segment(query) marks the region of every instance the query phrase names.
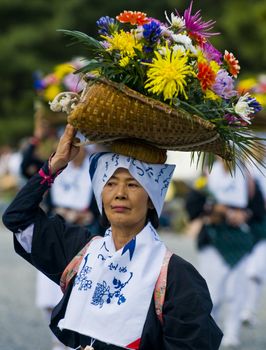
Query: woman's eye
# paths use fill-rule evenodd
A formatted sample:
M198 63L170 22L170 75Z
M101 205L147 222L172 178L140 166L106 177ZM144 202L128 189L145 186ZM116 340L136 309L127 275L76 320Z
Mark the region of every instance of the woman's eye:
M114 186L114 182L107 182L106 186L110 187Z
M128 186L130 187L132 187L135 188L133 187L137 188L138 186L138 184L136 183L129 183Z

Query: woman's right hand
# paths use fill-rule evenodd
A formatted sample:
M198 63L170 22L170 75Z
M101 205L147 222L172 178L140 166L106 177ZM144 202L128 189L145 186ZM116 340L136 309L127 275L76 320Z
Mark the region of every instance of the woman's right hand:
M76 133L76 129L72 126L73 125L67 124L64 132L62 136L61 136L55 153L51 159L50 163L50 167L52 174L54 174L58 171L63 168L78 154L80 147L73 145L73 141L77 139L75 137Z

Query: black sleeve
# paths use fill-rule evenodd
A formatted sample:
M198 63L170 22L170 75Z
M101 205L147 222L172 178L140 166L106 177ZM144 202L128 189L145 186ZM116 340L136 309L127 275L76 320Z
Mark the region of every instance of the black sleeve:
M36 157L34 153L35 153L36 145L29 143L27 147L25 149L22 154L22 160L20 168L21 168L21 172L24 177L28 179L33 175L42 167L44 162L40 159Z
M46 274L49 278L59 284L61 274L66 266L88 241L92 237L86 228L73 225L68 225L63 218L57 215L49 218L39 206L43 196L49 187L46 183L42 184L42 177L36 173L20 191L6 210L2 218L4 224L8 229L14 233L18 233L24 230L32 224L34 225L31 254L26 252L14 236L14 243L15 251L39 270ZM48 166L46 161L43 169L46 174L48 173Z
M40 211L39 205L41 202L45 193L49 187L47 182L41 184L42 178L38 173L30 178L24 187L20 190L6 210L3 215L2 219L5 226L11 231L15 233L25 229L34 222ZM48 172L48 162L46 162L43 167L44 172L47 174Z
M222 337L222 333L211 316L212 303L206 282L192 265L174 254L169 261L167 286L163 311L163 350L181 349L200 350L214 350L219 349Z
M200 217L204 212L204 206L206 202L206 195L203 193L199 191L192 189L188 193L185 199L185 208L188 214L190 220L194 220L196 218Z
M263 195L261 190L257 182L255 182L255 192L252 198L249 198L248 207L251 211L252 216L251 217L249 223L253 223L255 221L260 221L264 220L265 214L265 205Z

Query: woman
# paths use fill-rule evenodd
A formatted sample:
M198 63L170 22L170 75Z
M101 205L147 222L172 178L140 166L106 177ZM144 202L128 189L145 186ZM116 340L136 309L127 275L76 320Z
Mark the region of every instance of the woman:
M202 227L198 235L199 261L199 271L206 280L209 288L213 303L213 309L212 314L216 322L220 325L223 314L223 325L224 337L222 343L224 347L238 347L240 344L240 334L241 322L240 315L246 295L242 295L246 284L245 272L248 257L252 247L252 236L248 224L248 219L251 213L247 210L248 200L248 184L247 177L240 168L236 168L233 177L230 172L226 163L219 157L215 162L211 171L207 177L207 190L213 202L212 209L202 217ZM226 304L226 312L222 312L225 306Z
M166 248L156 232L157 221L162 209L164 197L175 167L164 164L160 165L147 164L134 159L116 154L104 153L94 155L91 159L90 174L95 195L100 212L110 223L104 238L93 239L87 229L68 224L59 216L48 219L39 206L42 196L54 179L78 153L79 149L72 144L76 130L68 124L60 140L55 154L39 173L30 180L13 201L3 216L3 222L15 235L15 251L58 284L66 267L85 245L90 242L81 262L76 278L72 278L65 291L64 296L53 312L50 327L60 340L68 346L78 349L124 349L157 350L188 349L214 350L219 348L222 334L210 315L212 307L210 296L205 281L191 265L176 255L171 256L168 267L166 293L163 308L163 320L162 325L156 313L153 295L156 282L161 270L166 252Z

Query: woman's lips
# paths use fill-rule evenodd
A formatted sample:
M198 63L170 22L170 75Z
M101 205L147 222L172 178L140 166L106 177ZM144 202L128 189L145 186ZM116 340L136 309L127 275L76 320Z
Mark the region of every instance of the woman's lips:
M121 213L121 212L125 212L125 211L129 210L129 208L124 206L113 206L111 207L113 211Z

